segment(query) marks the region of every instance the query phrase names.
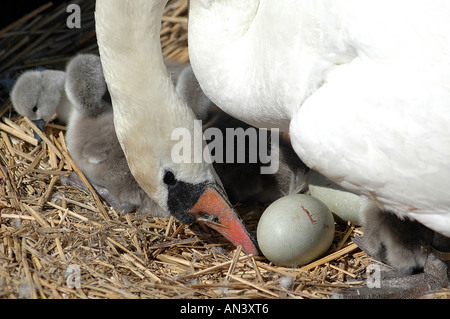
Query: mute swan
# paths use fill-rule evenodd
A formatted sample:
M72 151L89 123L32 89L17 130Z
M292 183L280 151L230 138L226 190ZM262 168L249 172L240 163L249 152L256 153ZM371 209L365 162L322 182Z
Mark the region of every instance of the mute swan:
M365 196L371 204L365 205L368 215L379 207L401 219L414 220L442 235L450 237L450 91L450 19L450 2L443 0L430 2L414 1L307 1L289 0L276 3L264 0L241 1L237 0L223 1L198 0L190 2L189 23L189 51L192 67L205 94L224 111L248 123L262 127L277 127L290 133L294 149L306 165L353 192ZM376 214L365 219L376 223L380 222ZM386 227L395 227L395 223L387 222ZM393 243L402 247L402 239ZM387 239L378 237L382 244ZM442 245L446 250L450 245Z
M190 3L189 39L190 57L194 72L207 96L224 111L252 125L289 131L297 154L306 164L347 189L373 200L372 207L377 205L401 218L413 219L444 236L450 236L449 198L447 194L450 177L450 148L450 110L447 106L450 96L448 81L450 42L448 34L450 6L445 0L428 3L401 1L395 3L362 1L283 1L275 6L269 1L227 1L197 0ZM180 177L190 185L214 180L215 172L206 164L170 165L167 156L157 167L146 164L143 158L160 159L164 156L147 153L146 141L134 127L129 114L124 113L126 103L136 106L142 117L136 127L142 128L154 115L168 120L158 133L148 130L149 135L157 137L168 136L174 127L190 127L186 109L175 95L163 66L159 40L160 21L166 0L121 2L100 0L97 4L99 45L114 103L116 129L133 171L145 190L167 207L171 206L172 190L170 184L178 184ZM145 78L159 82L161 90L146 91ZM189 210L193 201L184 197L179 208L184 211ZM162 154L168 154L171 143L161 146ZM179 187L176 193L186 195L188 187ZM168 166L177 173L165 176ZM155 105L164 105L163 110L156 109ZM152 106L146 111L144 104Z
M16 82L10 94L13 106L17 113L28 118L36 124L39 129L43 130L45 126L56 113L58 119L67 124L70 113L72 109L72 105L68 99L64 91L65 75L64 71L48 70L41 71L37 70L31 70L23 73ZM39 135L35 134L35 138L41 141Z
M443 1L428 3L417 1L378 2L364 1L284 1L275 5L269 1L222 1L199 0L190 2L189 42L191 65L205 94L222 109L243 121L263 127L277 127L291 132L293 145L300 157L308 166L348 189L375 199L378 204L402 217L410 217L445 235L450 236L450 197L447 190L450 186L450 92L450 37L447 32L450 28L450 3Z
M221 183L211 164L206 162L195 163L192 156L191 163L175 163L171 156L172 148L177 142L171 139L173 130L177 128L185 128L194 133L194 113L177 94L164 65L159 40L160 24L166 1L143 1L101 0L96 2L96 27L101 59L105 77L112 100L116 132L127 159L131 171L142 188L165 210L184 223L191 223L199 218L212 222L207 224L222 234L236 245L242 245L244 252L258 254L257 246L231 205L224 191Z

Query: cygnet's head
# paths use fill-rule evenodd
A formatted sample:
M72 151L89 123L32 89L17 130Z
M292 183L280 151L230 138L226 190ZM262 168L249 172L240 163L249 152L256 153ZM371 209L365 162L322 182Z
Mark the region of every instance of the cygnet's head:
M112 107L110 103L106 103L104 102L110 100L105 80L103 75L103 71L100 59L98 56L91 54L81 54L72 59L68 64L66 70L66 80L65 87L68 98L79 112L88 116L94 117L101 113L106 109Z
M27 71L20 76L14 86L11 92L11 98L14 108L18 114L25 116L36 123L39 122L39 128L43 129L44 125L49 122L56 112L58 107L62 100L64 92L65 73L61 71L49 70L43 71Z

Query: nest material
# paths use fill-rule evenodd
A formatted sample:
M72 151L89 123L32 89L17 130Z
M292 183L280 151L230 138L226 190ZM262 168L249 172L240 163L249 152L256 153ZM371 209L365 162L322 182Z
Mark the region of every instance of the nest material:
M85 179L89 194L61 182L61 177L75 172L83 176L68 154L64 141L65 126L50 123L42 135L44 142L38 146L31 129L36 129L28 119L13 115L11 119L5 118L0 128L0 298L327 298L337 289L361 285L363 281L361 275L372 261L351 242L350 238L361 231L353 225L336 224L336 234L332 246L324 257L306 266L295 268L276 267L263 257L245 255L218 234L198 224L183 225L172 218L155 218L137 213L120 215L98 197ZM93 1L78 1L82 7L84 27L76 32L66 29L60 23L65 20L65 7L44 6L13 27L0 32L0 40L5 51L17 47L24 41L19 38L29 38L29 42L21 46L22 55L4 53L0 56L3 75L39 66L54 68L63 67L68 59L80 52L96 52L95 32L93 32ZM187 1L170 1L163 22L161 36L165 57L187 62ZM244 222L253 234L264 206L237 207L243 216ZM449 297L448 291L444 291L433 295L437 297ZM4 96L5 111L11 108L8 98ZM76 37L76 45L66 39Z
M61 184L61 177L75 172L82 174L70 158L64 143L65 127L53 124L47 125L43 143L38 145L32 134L33 124L26 118L18 117L13 120L6 119L0 126L2 138L0 142L1 177L0 190L0 296L6 298L220 298L224 297L241 298L321 298L329 296L333 289L359 284L360 274L368 264L365 254L357 250L349 240L357 231L353 225L338 225L334 243L327 256L309 265L294 269L274 266L262 257L244 255L218 234L198 224L184 225L171 218L154 218L143 214L135 213L120 215L105 203L93 192L87 194L79 189ZM254 233L263 207L238 207L250 231ZM80 272L79 282L70 274L72 269Z

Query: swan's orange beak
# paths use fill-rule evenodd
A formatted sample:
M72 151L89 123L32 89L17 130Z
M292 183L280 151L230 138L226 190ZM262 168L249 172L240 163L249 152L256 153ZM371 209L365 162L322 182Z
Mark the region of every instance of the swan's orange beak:
M219 186L209 184L196 203L188 212L194 215L198 221L203 221L207 225L220 233L236 246L242 245L242 250L248 254L258 255L259 253L256 242L248 231L228 200L227 196Z

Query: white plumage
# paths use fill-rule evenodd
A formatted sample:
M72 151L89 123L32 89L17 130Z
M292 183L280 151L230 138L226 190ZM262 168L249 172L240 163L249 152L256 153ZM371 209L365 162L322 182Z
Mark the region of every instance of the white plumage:
M401 218L411 218L446 236L450 236L450 198L447 191L450 187L450 46L450 2L438 0L432 2L403 0L396 1L342 0L229 1L198 0L190 2L189 25L189 45L191 65L204 93L219 107L231 115L252 125L289 131L295 151L306 164L342 186L373 200L372 206L377 205ZM159 39L160 20L166 0L148 2L135 0L120 2L97 2L97 16L99 45L115 107L116 128L133 173L146 191L164 206L171 199L161 181L165 170L172 169L181 180L197 184L203 181L220 183L211 167L204 164L172 165L166 155L173 144L147 140L135 127L143 127L156 116L165 120L164 125L145 130L146 134L163 142L175 127L191 127L192 115L175 93L163 65ZM152 90L146 90L146 80L156 84ZM145 162L146 158L158 159L157 164Z
M297 153L307 165L350 190L374 199L377 204L403 218L407 216L445 235L450 236L450 79L450 4L446 1L304 1L248 1L244 4L240 1L215 1L200 0L191 2L189 33L190 58L195 73L203 90L222 109L244 121L262 127L278 127L290 132L293 145ZM235 108L244 104L246 108Z

